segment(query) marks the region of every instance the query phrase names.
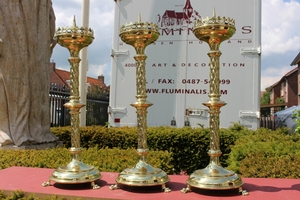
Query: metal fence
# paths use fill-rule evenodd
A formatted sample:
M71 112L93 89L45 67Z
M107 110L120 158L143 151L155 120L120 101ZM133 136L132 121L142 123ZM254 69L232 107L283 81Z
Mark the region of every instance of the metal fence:
M66 126L70 126L70 117L69 110L63 105L69 101L70 92L67 87L63 86L59 86L55 84L51 84L49 96L50 98L50 107L51 123L51 127ZM87 95L87 99L86 106L80 109L86 109L86 126L95 125L104 125L108 120L108 115L107 110L109 103L109 99L107 95Z
M276 129L275 124L275 120L273 116L271 117L261 117L260 122L260 127L268 128L269 129L274 130Z

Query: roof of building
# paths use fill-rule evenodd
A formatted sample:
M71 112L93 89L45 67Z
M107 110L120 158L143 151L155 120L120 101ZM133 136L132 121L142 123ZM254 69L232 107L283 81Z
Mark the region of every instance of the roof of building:
M55 63L51 62L50 65L50 83L51 87L60 88L67 86L69 85L64 81L65 80L60 77L58 73L55 72L57 72L55 68Z
M55 63L51 62L50 65L50 81L51 83L55 83L59 85L64 85L68 87L69 87L69 84L67 82L69 79L70 81L70 72L65 70L59 69L58 70L55 66ZM103 81L103 79L97 78L99 79L95 78L87 77L87 83L91 84L92 85L96 85L105 88L109 88Z
M176 18L176 14L174 10L166 10L163 16L163 18Z
M99 79L88 77L87 78L87 82L91 84L92 85L96 85L102 87L108 87L104 84L106 83L103 83L103 81Z
M277 84L281 81L278 81L276 82L272 85L269 87L271 88L275 87L277 85L279 85Z
M292 66L297 65L300 63L300 51L298 54L294 59L290 65Z
M192 8L190 1L191 0L187 0L185 5L183 9L188 9Z
M54 72L64 83L64 84L68 85L67 82L67 80L70 80L70 72L63 70L59 69L55 69Z
M298 70L298 67L295 67L295 68L286 73L282 78L287 77L294 73L295 72L299 71Z
M281 79L269 87L271 88L275 87L277 85L282 82L282 80L293 74L293 73L298 72L298 66L294 68L288 72L283 76L282 77Z

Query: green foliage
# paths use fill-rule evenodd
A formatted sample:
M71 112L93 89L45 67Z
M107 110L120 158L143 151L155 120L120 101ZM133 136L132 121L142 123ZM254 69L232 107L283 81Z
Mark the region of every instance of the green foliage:
M58 166L67 164L67 159L70 159L70 155L68 155L68 150L64 148L59 149L41 150L0 150L0 169L9 168L7 167L15 166L36 167L43 168L47 168L58 167Z
M220 148L222 152L222 154L220 158L220 162L223 167L227 167L227 161L229 156L231 152L231 150L234 145L236 140L241 137L245 135L251 134L253 131L243 126L238 123L234 123L232 126L227 129L223 128L224 129L220 129Z
M24 192L20 191L15 191L9 199L14 200L25 200L26 199L25 196ZM6 198L5 195L4 196L1 192L0 195L4 200L3 196L4 197Z
M88 126L84 127L81 127L81 147L86 148L98 146L100 148L112 148L116 147L122 149L133 148L137 148L137 128L133 127L112 128L108 128L103 126ZM51 132L57 136L64 144L66 148L71 148L71 127L54 127L56 128L51 128Z
M184 171L191 173L197 169L206 167L209 162L209 157L207 153L210 143L210 130L207 128L192 128L188 127L180 128L166 127L160 126L162 127L147 127L147 138L148 148L152 150L159 150L171 152L173 156L172 163L174 166L174 172L177 173ZM137 127L108 128L100 126L93 126L89 127L81 127L81 147L88 148L98 146L98 148L112 148L116 147L122 149L133 148L137 148ZM236 139L240 134L247 134L248 129L236 123L231 129L221 129L219 134L220 136L220 147L223 154L220 160L223 166L227 165L226 161L231 150L231 147ZM62 140L67 148L71 147L70 140L71 131L70 127L62 127L60 128L52 128L51 131Z
M187 127L182 128L158 127L152 127L148 129L148 144L150 149L161 150L165 150L173 152L173 159L174 169L176 173L183 171L190 173L199 168L205 167L208 163L209 159L206 153L202 153L208 151L209 141L209 130L200 128L194 129Z
M269 86L268 88L266 88L264 93L261 95L260 102L261 105L270 104L270 96L271 94Z
M240 174L245 177L252 177L261 178L265 177L280 178L300 178L300 172L299 166L300 162L300 135L290 135L287 128L278 129L274 131L265 128L261 128L256 131L250 132L246 135L239 137L234 145L227 161L228 165L228 168Z
M264 93L261 95L260 100L260 104L263 105L270 104L270 102L271 92L269 86L268 88L266 88ZM261 108L261 115L267 117L265 116L270 116L270 108Z
M104 86L105 87L93 84L88 88L88 95L96 97L94 96L108 96L109 94L109 88Z
M226 167L246 177L300 178L300 134L289 134L289 129L285 128L281 128L274 131L263 128L254 131L242 126L238 123L235 123L227 129L221 128L219 132L220 140L220 149L223 153L220 159L222 166ZM206 167L209 162L209 157L206 152L209 150L210 142L210 130L206 128L194 128L186 127L182 128L162 127L149 127L147 130L148 144L150 152L147 157L148 161L152 166L160 168L169 174L184 172L190 173L196 170ZM85 146L81 155L82 160L87 164L93 165L101 171L114 172L119 172L129 167L133 167L137 162L139 157L135 156L137 145L137 129L133 127L111 128L94 126L81 128L82 136L82 146ZM69 152L66 148L57 148L59 149L37 150L0 150L0 169L6 168L12 166L17 166L55 168L69 163L71 159ZM51 128L52 132L58 131L54 134L67 140L63 142L70 144L70 127L65 127L61 128Z
M14 191L12 194L8 195L4 194L0 189L0 199L3 200L65 200L67 199L63 197L59 197L55 195L47 197L42 198L38 197L37 196L33 194L27 195L22 191ZM81 198L76 198L76 200L81 200Z
M280 97L279 97L274 101L278 104L282 103L286 103L285 102L284 98ZM285 106L281 107L278 107L277 110L278 111L284 110L285 108Z
M285 103L285 102L284 98L280 97L279 97L274 101L279 104L281 103Z
M297 124L296 123L295 133L300 134L300 110L297 109L293 111L292 116Z
M33 167L46 168L56 168L67 165L71 160L71 156L69 150L65 148L55 148L57 149L37 150L0 150L0 169L7 168L13 166ZM97 147L92 147L88 149L83 149L81 156L81 158L85 164L92 165L97 168L101 171L110 172L120 172L128 167L132 167L136 164L138 160L138 156L132 156L136 154L136 149L128 149L124 150L115 148L111 149L100 149ZM163 169L167 173L172 173L173 165L171 164L172 154L166 151L150 151L147 157L148 162L153 166Z

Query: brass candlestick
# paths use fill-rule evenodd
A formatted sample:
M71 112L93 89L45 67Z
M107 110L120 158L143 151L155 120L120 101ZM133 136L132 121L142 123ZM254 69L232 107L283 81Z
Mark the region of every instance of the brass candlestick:
M146 133L147 125L147 108L153 104L147 101L146 88L146 76L145 61L147 57L144 53L146 46L152 43L158 39L159 35L159 30L157 25L153 23L142 23L139 14L138 21L139 22L122 25L120 29L120 36L123 41L128 44L133 46L136 51L136 55L133 57L136 61L136 87L137 93L136 98L136 102L132 103L131 106L135 107L137 111L138 143L137 153L139 157L139 160L135 167L126 169L119 174L116 180L116 184L111 186L110 189L118 189L118 184L122 184L132 186L151 186L162 185L162 189L166 192L170 192L170 189L165 186L165 183L169 182L170 179L164 171L158 168L155 168L146 162L146 157L149 151L147 147L147 137Z
M63 106L67 107L70 111L71 117L71 145L70 152L72 156L72 161L66 166L60 167L54 171L50 177L48 182L44 182L43 185L44 186L50 185L50 180L60 183L73 184L91 182L92 188L97 189L100 187L94 183L94 181L101 178L102 176L98 169L91 166L85 164L81 161L80 156L82 149L80 146L80 140L79 117L80 109L86 105L80 101L79 90L79 64L81 60L78 56L81 49L88 46L93 42L94 38L94 34L92 29L88 28L79 28L76 26L75 15L74 17L74 22L72 27L58 28L55 36L58 43L63 47L67 48L70 53L70 58L68 59L71 65L70 68L70 101Z
M235 27L235 23L234 19L217 17L216 18L215 9L211 18L201 19L197 20L194 25L193 33L199 40L204 41L209 44L210 50L208 54L210 58L210 86L209 101L202 104L209 108L210 118L210 150L207 152L210 157L210 162L206 168L197 170L188 177L187 184L187 188L182 189L183 194L191 190L191 187L214 190L222 190L239 188L243 195L248 195L247 191L242 190L243 182L239 176L232 171L224 169L219 162L219 157L221 156L219 136L219 124L220 118L219 116L221 107L226 105L226 103L220 100L220 69L219 62L221 54L219 47L222 42L232 37L236 30Z

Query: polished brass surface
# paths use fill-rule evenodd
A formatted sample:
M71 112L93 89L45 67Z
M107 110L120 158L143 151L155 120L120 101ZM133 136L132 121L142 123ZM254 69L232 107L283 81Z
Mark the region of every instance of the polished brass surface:
M162 189L166 192L170 192L170 189L165 186L165 183L169 182L170 180L167 174L163 170L153 167L147 163L146 158L148 153L147 142L147 108L153 104L147 101L146 88L146 74L145 61L147 57L144 53L146 47L157 40L159 36L159 29L157 25L153 23L147 23L141 22L140 15L138 16L138 22L126 24L121 26L120 31L120 38L126 43L133 46L136 50L136 54L134 58L136 62L136 102L132 103L131 106L135 107L137 115L138 139L138 144L137 153L139 157L139 160L135 167L126 169L119 174L116 180L117 185L113 185L109 188L114 189L118 188L118 184L122 184L132 186L149 186L162 185Z
M201 19L197 20L194 25L193 33L199 40L204 41L209 44L210 50L207 55L210 57L210 85L209 100L202 104L209 108L210 118L209 125L210 123L210 150L207 152L210 157L210 161L207 167L196 171L190 175L187 181L187 188L183 188L181 192L185 193L191 191L192 186L193 187L212 190L222 190L240 188L240 192L244 195L247 195L247 192L242 190L241 187L243 183L242 179L232 171L223 168L219 162L219 158L222 153L220 150L219 131L220 115L220 108L226 105L226 103L220 100L220 66L219 62L221 54L219 47L222 42L232 37L236 30L235 27L235 22L233 19L222 17L216 17L215 9L211 18Z
M70 101L63 105L70 110L71 120L71 145L70 152L72 156L72 161L68 165L60 167L54 171L50 177L48 182L43 183L43 187L49 185L51 180L55 182L69 184L73 184L90 182L94 190L100 188L93 182L96 180L101 178L102 176L98 169L97 169L92 166L84 164L81 160L80 157L82 150L80 146L80 138L79 119L80 109L86 105L80 101L79 90L79 64L81 60L78 56L81 49L91 44L94 39L93 30L88 28L77 28L75 18L74 16L74 23L72 27L60 28L57 29L55 37L58 44L68 49L70 53L70 57L68 60L70 63Z

